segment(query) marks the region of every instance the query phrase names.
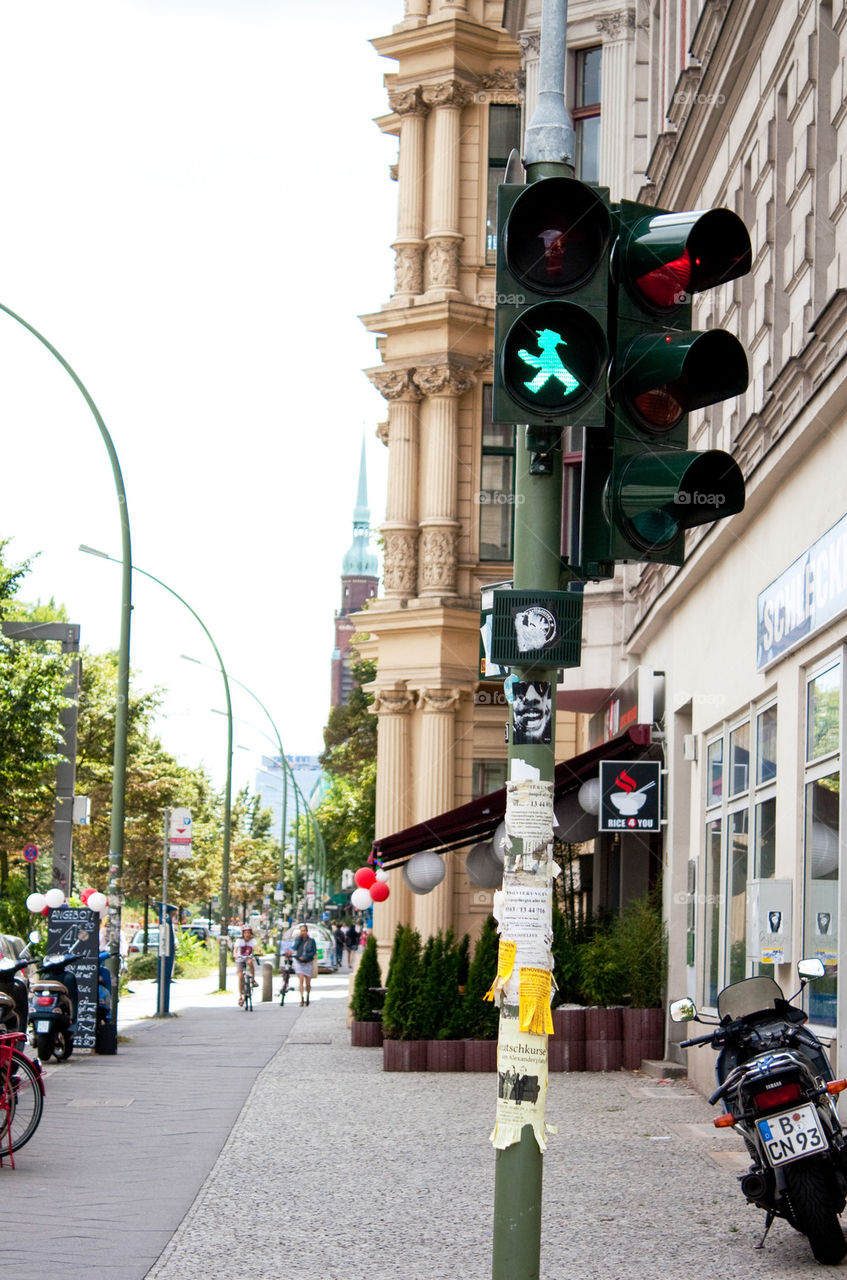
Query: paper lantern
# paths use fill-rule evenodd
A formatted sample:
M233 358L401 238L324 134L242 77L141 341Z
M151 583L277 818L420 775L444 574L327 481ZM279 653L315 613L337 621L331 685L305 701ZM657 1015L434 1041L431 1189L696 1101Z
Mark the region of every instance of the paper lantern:
M570 792L557 801L554 808L556 823L554 827L554 837L571 844L581 843L593 839L597 834L597 818L595 812L586 811L575 792Z
M63 906L65 902L65 896L62 890L58 888L51 888L45 895L45 903L48 908L57 908Z
M487 889L497 888L501 885L503 876L503 862L498 859L493 850L491 841L475 845L469 852L465 864L467 873L471 881L480 888Z
M354 879L357 886L364 889L369 889L376 879L376 875L374 871L371 867L366 866L360 868L355 872Z
M351 895L350 901L352 906L359 911L365 910L372 905L373 900L369 890L360 886L355 889Z
M31 912L35 913L39 913L43 911L45 907L45 898L43 894L36 892L29 894L26 900L27 909Z
M383 882L387 882L389 878L389 873L381 868L376 871L376 877L377 881Z
M100 915L106 908L108 904L108 898L103 894L96 891L92 891L87 900L87 906Z
M506 833L505 820L502 820L495 830L491 843L493 855L500 863L504 865Z
M414 855L404 866L403 871L404 879L412 891L417 894L424 894L432 891L444 878L446 874L446 867L443 860L437 853L430 851Z
M595 815L599 813L601 795L599 777L595 777L587 780L583 783L578 792L578 802L585 811Z
M389 886L385 881L375 880L368 890L374 902L382 902L388 899L390 892Z

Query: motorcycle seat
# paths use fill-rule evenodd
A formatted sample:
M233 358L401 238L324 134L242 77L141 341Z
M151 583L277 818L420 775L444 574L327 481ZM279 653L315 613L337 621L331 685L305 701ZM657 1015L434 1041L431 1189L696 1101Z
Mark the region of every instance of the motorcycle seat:
M67 988L64 983L56 981L41 980L34 984L30 990L35 994L42 992L46 992L67 993Z

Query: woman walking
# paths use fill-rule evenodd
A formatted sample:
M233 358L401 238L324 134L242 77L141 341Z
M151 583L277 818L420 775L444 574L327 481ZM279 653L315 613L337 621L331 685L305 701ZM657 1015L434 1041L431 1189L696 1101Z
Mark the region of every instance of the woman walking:
M295 973L298 977L301 1006L309 1006L311 980L313 975L317 946L315 940L309 934L307 924L301 924L299 936L295 941L292 950L294 958L293 966Z

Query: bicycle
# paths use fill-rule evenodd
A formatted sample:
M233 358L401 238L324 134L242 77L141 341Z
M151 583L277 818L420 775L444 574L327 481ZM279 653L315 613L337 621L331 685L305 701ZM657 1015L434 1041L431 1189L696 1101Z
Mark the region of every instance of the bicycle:
M252 1011L253 1007L252 993L253 985L253 981L246 961L240 972L240 1002L246 1011Z
M14 1169L14 1153L31 1138L39 1124L43 1110L44 1088L40 1065L32 1061L15 1046L18 1042L24 1042L26 1038L22 1033L0 1034L0 1164L4 1151L8 1152L11 1164Z

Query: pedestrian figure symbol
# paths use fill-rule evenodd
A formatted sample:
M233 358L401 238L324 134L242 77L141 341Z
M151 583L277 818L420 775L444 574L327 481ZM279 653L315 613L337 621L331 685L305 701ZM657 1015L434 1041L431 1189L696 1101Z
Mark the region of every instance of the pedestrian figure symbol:
M564 394L569 395L579 387L578 381L563 363L556 348L567 345L561 335L550 329L536 330L540 354L534 355L525 349L518 350L518 355L525 363L538 370L536 376L524 384L531 393L537 394L551 378L557 379L564 389Z

